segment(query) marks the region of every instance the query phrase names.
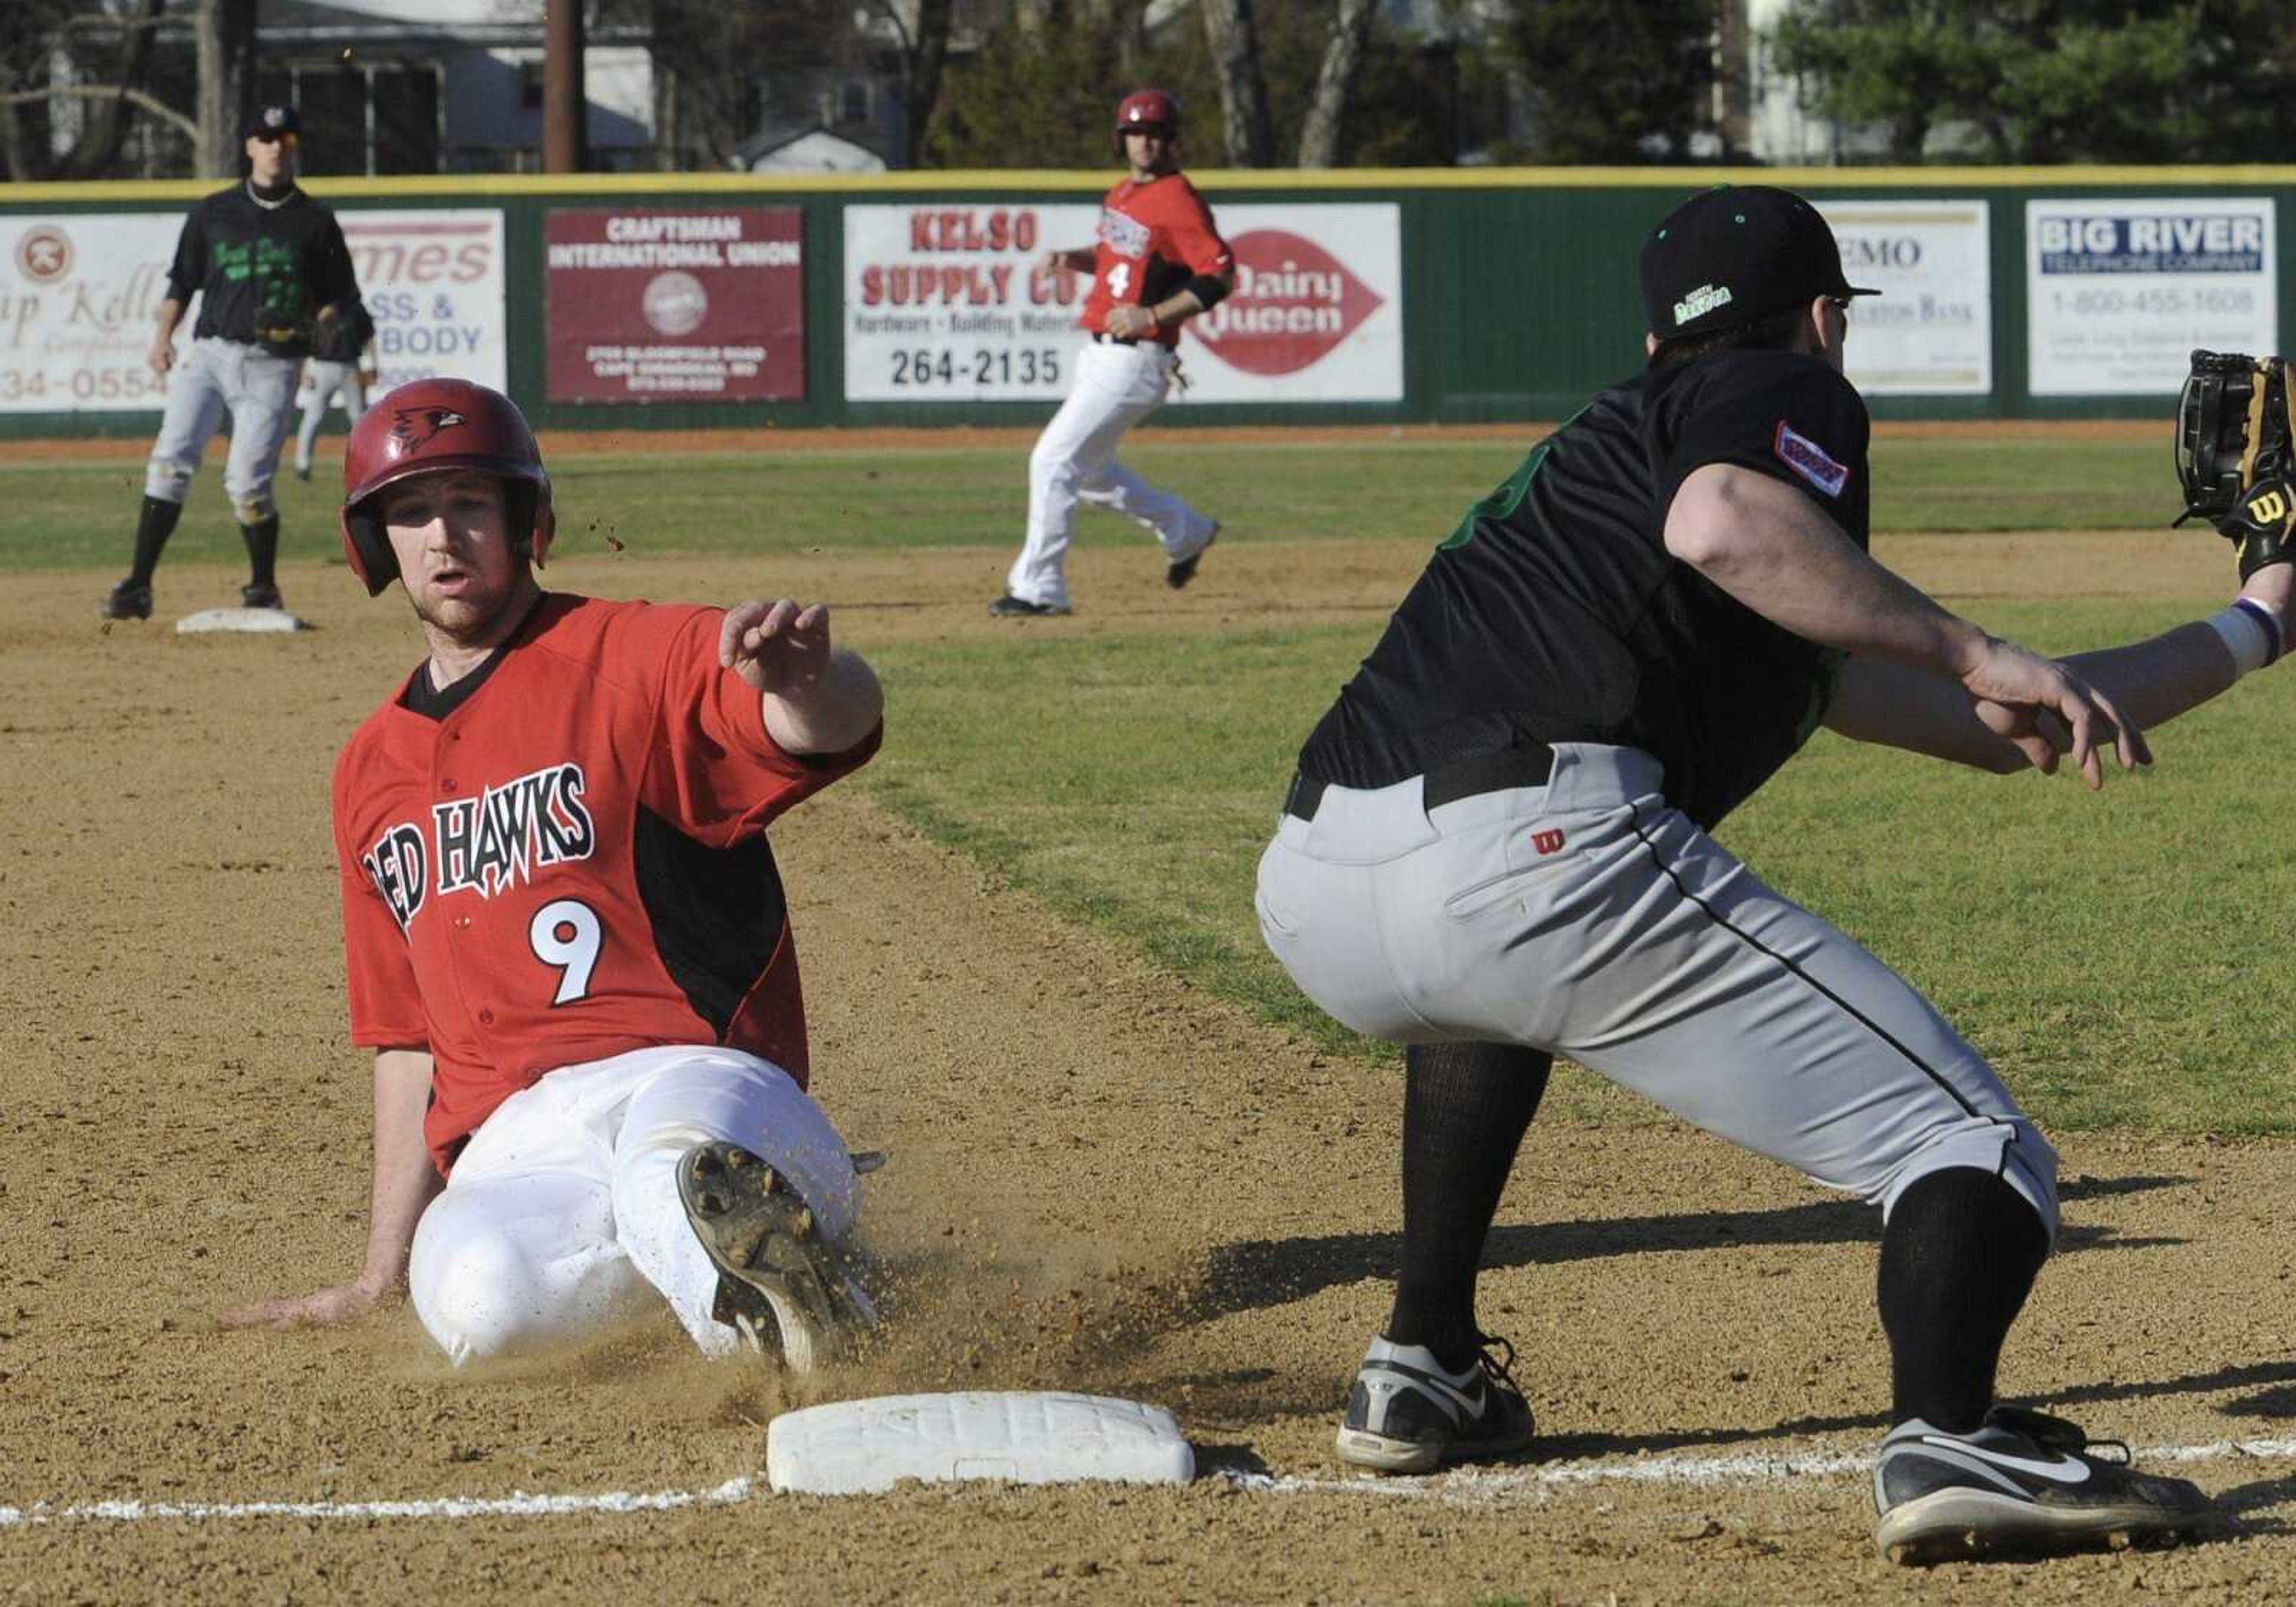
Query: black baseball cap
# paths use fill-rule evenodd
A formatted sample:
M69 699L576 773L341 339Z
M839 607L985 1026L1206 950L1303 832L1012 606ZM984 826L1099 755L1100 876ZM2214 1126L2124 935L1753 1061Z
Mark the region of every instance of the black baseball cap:
M286 135L299 136L299 116L292 105L280 103L259 106L250 117L243 131L243 136L273 139Z
M1762 185L1718 186L1693 196L1672 210L1645 240L1640 258L1640 281L1648 331L1662 340L1727 331L1825 296L1846 298L1881 292L1846 283L1833 232L1809 201L1788 191Z

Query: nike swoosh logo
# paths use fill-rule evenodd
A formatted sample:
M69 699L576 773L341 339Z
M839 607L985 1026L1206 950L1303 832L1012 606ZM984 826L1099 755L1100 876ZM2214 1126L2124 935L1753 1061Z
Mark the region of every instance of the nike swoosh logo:
M1387 1369L1423 1388L1435 1391L1455 1402L1461 1410L1471 1415L1479 1414L1482 1406L1480 1386L1473 1398L1439 1378L1422 1370L1390 1365Z
M1952 1449L2007 1469L2075 1485L2087 1480L2090 1470L2085 1463L2069 1455L2062 1455L2054 1462L2045 1463L1987 1449L1966 1440L1938 1436L1923 1436L1923 1442Z

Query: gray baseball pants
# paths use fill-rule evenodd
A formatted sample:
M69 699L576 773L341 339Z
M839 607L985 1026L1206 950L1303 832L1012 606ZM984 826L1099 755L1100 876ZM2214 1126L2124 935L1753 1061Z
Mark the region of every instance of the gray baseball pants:
M245 343L211 337L193 340L170 375L162 421L147 468L145 492L151 497L182 504L210 439L230 417L231 440L225 472L225 487L242 524L255 524L276 511L273 490L279 458L291 424L301 358L278 357Z
M1558 743L1547 784L1485 793L1424 808L1420 777L1380 790L1325 789L1310 821L1286 814L1259 865L1257 910L1267 945L1313 1002L1351 1029L1398 1043L1495 1040L1565 1055L1710 1131L1888 1209L1915 1180L1945 1168L1976 1167L2002 1176L2034 1206L2053 1237L2057 1218L2054 1152L1982 1058L1915 990L1844 933L1776 893L1660 796L1661 766L1636 749Z

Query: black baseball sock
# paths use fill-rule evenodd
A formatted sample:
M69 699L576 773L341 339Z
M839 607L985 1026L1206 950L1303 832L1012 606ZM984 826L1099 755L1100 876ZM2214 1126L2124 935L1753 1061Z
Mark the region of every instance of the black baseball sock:
M2036 1209L2013 1186L1991 1172L1972 1168L1949 1168L1919 1178L1898 1199L1882 1237L1877 1283L1881 1317L1892 1350L1892 1426L1915 1416L1948 1433L1977 1429L1992 1401L2001 1347L2048 1252L2048 1236Z
M1520 1144L1547 1085L1552 1057L1541 1051L1508 1045L1478 1043L1414 1046L1407 1048L1403 1135L1403 1244L1396 1300L1384 1333L1393 1343L1426 1345L1447 1371L1464 1371L1480 1349L1480 1334L1474 1314L1474 1289L1485 1241Z
M241 529L250 562L250 583L257 586L275 586L275 570L279 532L279 517L275 512L252 523L242 523Z
M181 517L183 504L146 495L143 497L135 536L131 583L150 586L162 552Z

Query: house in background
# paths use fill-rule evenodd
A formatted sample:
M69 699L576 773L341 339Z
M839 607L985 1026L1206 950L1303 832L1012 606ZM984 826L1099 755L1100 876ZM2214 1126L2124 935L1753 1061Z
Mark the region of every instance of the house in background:
M257 25L257 100L293 102L302 111L303 171L314 175L539 171L542 143L543 0L260 0ZM590 30L585 62L588 167L607 172L661 167L655 135L655 72L644 29L606 27ZM162 102L188 111L197 102L191 7L177 4L160 23L146 90ZM138 116L122 160L120 176L178 177L193 170L190 135L154 117ZM61 152L76 134L79 102L59 97L46 112L51 139Z

